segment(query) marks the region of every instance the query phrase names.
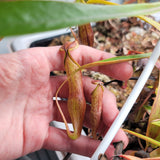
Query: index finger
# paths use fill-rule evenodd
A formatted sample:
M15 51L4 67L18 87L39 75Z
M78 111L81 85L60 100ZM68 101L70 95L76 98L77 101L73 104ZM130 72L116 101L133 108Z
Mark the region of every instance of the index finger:
M72 56L81 66L85 64L101 60L110 58L114 56L112 54L102 51L86 46L82 45L80 45L77 49L73 50L71 54ZM120 63L108 65L92 67L91 70L98 71L112 77L113 78L120 80L126 80L130 78L132 74L132 66L126 62L122 63ZM54 70L64 70L64 53L61 53L59 52L60 46L53 46L55 47L51 47L41 48L41 53L46 55L45 56L47 57L51 71ZM36 51L39 52L38 48L34 48L38 50Z
M133 72L132 67L128 62L123 62L125 63L121 63L113 64L109 65L99 66L92 68L93 70L98 71L107 75L113 78L121 80L127 80L131 77ZM82 57L83 61L81 62L83 65L89 63L105 59L107 59L115 56L110 53L109 53L95 49L90 47L84 46L80 46ZM79 60L78 61L79 63Z

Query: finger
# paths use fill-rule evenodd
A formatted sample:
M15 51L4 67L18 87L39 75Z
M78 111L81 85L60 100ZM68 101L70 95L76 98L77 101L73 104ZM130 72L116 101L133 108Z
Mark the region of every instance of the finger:
M105 123L105 125L110 126L110 125L113 121L117 115L119 111L118 111L116 103L116 99L113 93L111 93L108 89L104 87L103 98L103 109L102 114L103 120ZM92 79L88 77L83 77L83 82L84 94L87 102L91 103L91 94L93 90L94 90L96 86L90 82L94 79ZM56 91L66 78L65 76L56 76L51 78L51 82L53 90L53 96L55 96ZM58 95L60 97L67 98L68 96L68 87L67 82L60 91ZM68 114L67 109L66 102L61 102L59 101L60 104L62 109L66 115ZM90 110L90 107L87 107L86 110L86 115L85 119L87 123L85 124L88 125L89 123L89 118L88 114ZM56 114L58 110L57 111L57 107L56 106L55 116L57 119L57 121L59 117L62 117L58 114Z
M87 46L81 45L77 48L77 49L72 51L72 56L82 67L82 65L97 61L110 58L114 56L113 55L109 53L92 48ZM91 68L93 70L101 72L107 75L120 80L127 80L132 74L132 66L127 63L118 63L120 64L116 64L101 66L99 66Z
M125 63L121 63L117 64L107 65L96 67L94 67L94 70L103 73L116 79L123 80L125 80L129 79L132 74L132 66L126 62ZM96 49L85 46L81 46L81 51L82 57L79 61L79 58L78 61L81 65L101 60L106 59L113 57L115 57L111 54L103 51L100 51Z
M129 141L127 136L124 131L120 128L116 134L112 141L112 143L116 142L120 142L121 140L124 144L124 148L127 146ZM106 125L101 123L100 126L100 128L98 130L99 136L100 134L103 138L105 136L108 131L110 127L111 126L106 126Z
M49 62L50 71L55 70L64 70L64 54L58 52L60 47L61 46L54 46L56 47L32 48L29 50L26 51L30 53L31 53L37 56L42 56L42 59L45 60L47 56L47 58L48 64ZM87 46L80 45L79 47L72 52L72 57L81 65L82 65L93 62L113 57L113 55ZM101 72L110 76L117 79L122 80L127 80L132 74L132 66L127 63L118 63L120 64L115 64L103 66L96 67L92 68L93 70Z
M103 137L116 117L119 112L116 105L116 100L114 95L109 91L105 88L104 87L103 102L103 113L102 111L103 122L101 122L100 126L100 134L101 132ZM91 101L91 97L90 96L95 87L95 85L91 83L92 79L87 77L83 77L84 91L86 98L86 99L89 103ZM114 139L113 142L122 141L124 142L124 146L126 147L128 143L128 139L124 132L121 130L119 130ZM68 115L67 107L67 103L65 102L60 102L60 105L65 115L68 122L70 122L69 113ZM84 122L86 126L90 127L90 120L88 114L89 116L90 107L88 106L87 105L85 117L85 122ZM66 78L67 77L54 77L54 82L57 86L57 83L61 84ZM60 112L57 110L55 110L55 115L56 119L54 120L63 121L60 114L56 114ZM64 92L66 90L67 91L68 91L68 87L69 86L65 85L65 90L64 90L60 94L60 96L68 96L67 93Z
M58 97L63 98L65 98L65 100L62 100L58 101L59 104L62 110L64 115L65 115L67 122L70 122L70 119L67 106L67 100L69 92L67 91L69 90L68 87L68 83L66 83L59 92L58 95ZM52 85L51 89L53 92L53 97L57 96L56 95L56 93L58 89L61 85L66 79L68 77L64 76L55 76L50 78L51 84ZM54 119L53 120L59 121L63 121L59 111L55 100L53 102L54 109L53 114ZM91 79L88 77L83 77L83 81L86 81L86 79L89 79L88 82L89 83L91 82ZM84 88L88 87L90 86L90 84L87 85L89 86L84 86ZM91 83L91 87L92 85Z
M121 129L119 129L112 142L112 143L117 142L123 141L124 144L124 148L126 148L129 142L129 140L127 136L123 130Z
M115 119L119 112L118 108L117 110L116 99L113 93L111 93L108 89L104 88L103 97L102 115L103 123L102 121L99 128L99 132L102 133L102 136L106 136L105 135L108 129L111 125ZM95 86L95 85L91 83L92 80L88 78L87 80L86 78L84 82L83 82L85 90L84 91L87 99L90 103L90 96L86 96L89 95L91 95L91 92L94 90ZM128 139L126 135L123 130L120 129L114 138L113 142L123 141L124 145L124 147L126 147L128 143ZM86 117L85 118L87 123L89 123L89 109L87 109Z
M106 126L110 126L110 125L113 121L119 112L117 108L116 102L116 98L113 93L111 93L108 89L104 87L103 97L102 110L102 117L104 122ZM83 83L84 87L84 92L86 99L87 102L91 102L91 94L92 92L96 87L97 86L90 82L93 81L92 79L84 77ZM89 112L89 109L86 110ZM87 114L85 115L90 115L88 114ZM88 119L90 118L88 117L87 117Z
M100 141L99 140L95 140L91 139L90 138L85 136L81 136L77 139L76 140L72 140L69 138L68 137L65 131L53 127L49 127L48 135L45 140L44 143L43 147L47 149L54 150L58 150L58 151L74 153L86 156L91 157L100 143ZM114 147L111 145L110 145L106 152L106 153L108 156L109 157L113 156L114 152Z

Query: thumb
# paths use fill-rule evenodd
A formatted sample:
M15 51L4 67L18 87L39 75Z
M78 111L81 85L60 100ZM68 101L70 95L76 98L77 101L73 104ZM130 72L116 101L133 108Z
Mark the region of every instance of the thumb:
M89 157L91 157L100 143L100 141L98 140L94 140L86 136L81 135L78 139L74 140L72 140L67 136L66 131L53 127L50 126L48 131L48 135L44 143L43 147L47 149L54 150L56 150L64 152L68 152L77 154ZM114 149L113 145L110 145L106 152L106 154L109 158L110 157L114 155Z

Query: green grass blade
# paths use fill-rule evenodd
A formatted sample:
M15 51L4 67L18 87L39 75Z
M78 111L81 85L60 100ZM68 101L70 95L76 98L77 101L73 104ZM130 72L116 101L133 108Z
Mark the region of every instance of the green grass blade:
M151 52L149 53L141 54L133 55L123 56L119 56L107 59L101 60L102 61L98 61L91 63L89 63L80 67L79 70L80 70L93 67L98 66L112 64L125 62L135 60L146 58L149 58L151 56Z
M93 22L105 20L109 19L125 17L151 14L160 11L160 2L154 3L137 4L112 6L110 5L95 5L91 4L73 3L64 2L48 1L33 1L14 1L8 2L0 1L0 36L5 36L23 34L50 30L62 28L71 26L84 24L89 22Z
M123 129L124 131L135 136L144 140L155 145L160 147L160 142L155 140L151 138L138 133L136 133L136 132L125 129Z

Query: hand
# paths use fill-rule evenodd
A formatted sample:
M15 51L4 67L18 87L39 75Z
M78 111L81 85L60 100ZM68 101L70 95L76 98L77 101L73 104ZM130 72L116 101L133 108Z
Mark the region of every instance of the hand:
M64 81L65 77L62 76L50 77L50 71L57 70L64 70L63 62L65 57L58 52L59 48L57 45L56 47L38 48L29 49L9 54L0 55L0 141L1 145L0 154L1 159L6 160L14 159L19 157L43 148L71 152L87 156L91 156L94 152L100 142L98 140L94 140L84 136L80 136L77 140L70 140L64 131L48 125L52 120L62 121L60 114L55 103L52 99L61 83ZM102 116L103 121L100 128L103 128L105 133L117 115L118 114L118 110L116 106L116 100L113 94L110 93L105 87L103 105L103 112ZM73 58L81 65L91 62L112 57L112 55L86 46L81 46L72 53ZM120 80L127 80L132 74L132 67L127 63L122 63L113 65L94 67L92 69L106 74ZM84 90L87 102L90 102L90 94L95 86L91 83L91 79L85 77L84 82ZM125 134L121 129L119 131L113 141L118 141L122 140L126 147L128 140ZM67 97L68 92L67 85L65 85L58 95L62 97ZM60 102L61 107L66 116L67 116L66 102ZM108 156L113 155L114 150L111 144L106 152ZM88 125L87 113L84 124ZM88 108L86 112L88 112Z

